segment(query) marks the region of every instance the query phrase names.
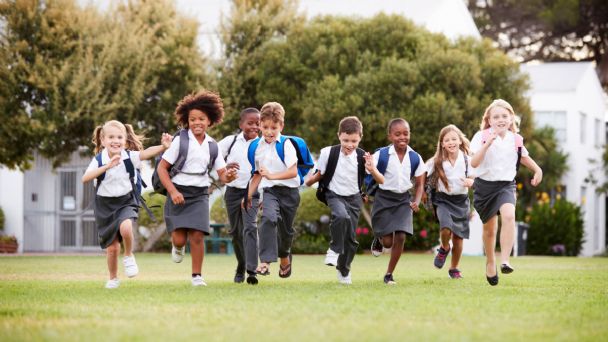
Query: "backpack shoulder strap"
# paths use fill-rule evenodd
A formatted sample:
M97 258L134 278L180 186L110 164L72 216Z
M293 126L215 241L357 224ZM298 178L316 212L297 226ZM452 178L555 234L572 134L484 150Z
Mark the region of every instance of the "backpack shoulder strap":
M256 172L255 163L255 153L259 144L261 138L259 137L257 138L256 138L249 144L247 154L248 160L251 166L252 172L252 174Z
M338 160L341 147L340 145L335 145L330 148L326 169L322 179L323 184L328 187L334 175Z
M279 140L277 140L275 145L277 153L282 162L284 163L285 157L285 141L286 141L288 137L284 135L281 135ZM293 144L296 151L298 153L298 149L294 142L291 143Z
M94 156L97 161L98 167L102 167L103 166L101 152L100 152ZM97 187L99 187L100 183L104 180L105 176L105 172L102 173L102 174L97 177Z
M130 151L127 150L126 153L127 151L128 158L123 161L123 163L124 163L130 179L132 183L135 176L135 169L130 157Z
M520 148L523 147L523 138L520 134L514 133L515 146L516 148Z
M365 176L366 175L365 168L365 161L364 156L365 152L362 148L357 148L356 151L357 155L358 171L358 176L357 178L359 191L363 194L362 190Z
M488 139L490 135L490 128L489 128L482 130L482 144L486 144L485 143Z
M377 168L380 173L383 174L385 173L388 165L389 157L389 150L390 146L387 146L380 148L379 158L378 161Z
M208 143L209 143L209 151L210 157L208 167L208 171L212 170L212 169L215 164L215 162L219 153L219 149L218 145L216 141L212 139L210 139Z
M171 178L180 172L183 168L186 161L187 157L189 142L189 137L187 129L181 129L175 136L179 135L180 139L180 144L177 158L172 168L170 169L169 174L170 178Z
M413 150L410 150L408 154L410 161L410 178L413 178L418 167L420 163L420 158L417 152Z
M465 165L465 178L468 178L468 172L469 166L468 161L468 157L466 153L462 152L463 154L464 161Z
M237 139L238 135L239 134L234 134L234 137L229 147L225 156L224 155L224 160L227 161L229 154L230 154L233 147Z

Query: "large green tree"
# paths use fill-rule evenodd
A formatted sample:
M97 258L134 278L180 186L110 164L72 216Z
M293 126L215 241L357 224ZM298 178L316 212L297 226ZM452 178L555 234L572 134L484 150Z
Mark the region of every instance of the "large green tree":
M90 146L91 133L96 125L113 118L145 129L155 141L161 132L174 128L170 116L177 100L204 82L204 62L195 43L197 28L196 22L177 14L172 1L133 1L112 7L106 12L100 12L94 7L81 8L72 0L1 0L0 5L0 84L0 134L4 137L0 141L0 163L12 168L27 168L35 150L52 160L55 166L66 160L72 152L83 146Z

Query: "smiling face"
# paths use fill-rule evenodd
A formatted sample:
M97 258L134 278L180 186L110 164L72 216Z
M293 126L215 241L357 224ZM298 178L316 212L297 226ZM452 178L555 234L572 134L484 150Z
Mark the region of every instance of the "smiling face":
M338 133L338 137L341 145L341 150L345 155L349 155L354 151L355 151L359 144L361 140L361 137L359 133L355 133L349 134L343 132L339 134Z
M409 125L403 122L396 122L390 127L390 131L388 135L388 139L392 142L396 150L404 151L406 150L410 140L410 130Z
M488 118L488 122L492 130L503 137L507 130L512 126L514 118L511 112L505 108L498 106L494 106L489 112Z
M271 120L272 119L261 120L261 129L262 135L267 143L271 143L275 141L281 132L284 126L283 122Z
M254 139L258 137L260 129L260 114L251 112L246 114L239 123L239 126L242 131L244 136L246 140Z
M453 155L457 153L461 146L462 142L457 132L453 131L449 131L449 132L445 134L441 142L442 147L448 154Z
M103 146L107 149L109 155L112 156L120 153L125 148L126 144L126 132L122 129L114 125L105 125L103 128L103 132L101 141Z
M194 109L189 112L188 117L188 126L195 136L199 137L204 136L207 129L210 126L211 122L208 117L205 113L197 109Z

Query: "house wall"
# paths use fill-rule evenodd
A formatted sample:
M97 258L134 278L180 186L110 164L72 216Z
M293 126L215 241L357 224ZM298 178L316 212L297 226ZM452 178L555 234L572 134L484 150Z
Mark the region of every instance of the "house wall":
M24 176L21 171L10 170L0 165L0 206L5 214L4 232L8 235L14 235L17 239L19 243L19 252L23 252L23 245L24 233L23 229L24 213L23 194Z

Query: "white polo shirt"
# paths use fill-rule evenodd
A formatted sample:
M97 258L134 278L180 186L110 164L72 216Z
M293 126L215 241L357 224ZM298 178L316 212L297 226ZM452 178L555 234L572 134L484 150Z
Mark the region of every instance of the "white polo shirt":
M236 188L245 189L251 177L251 166L247 155L249 146L252 140L246 141L242 132L236 135L230 135L221 140L218 144L223 156L227 156L226 163L236 163L239 165L239 169L237 173L238 178L226 185ZM230 150L230 154L228 154L228 149L234 140L234 144Z
M329 184L329 189L335 193L342 196L350 196L359 193L358 182L358 172L357 153L354 151L349 155L344 154L341 149L334 174ZM317 162L317 168L321 174L325 174L330 154L331 146L321 149L319 158Z
M390 191L397 193L405 193L414 186L410 180L411 168L409 155L409 151L414 151L408 146L402 162L400 162L394 147L392 144L389 148L389 157L386 171L384 174L384 183L379 185L379 189ZM420 162L414 173L415 178L426 172L426 166L421 156L418 154ZM379 158L380 150L375 152L373 156L375 165L377 166Z
M448 192L442 181L438 179L437 191L451 195L468 194L468 188L463 185L461 178L465 178L465 173L466 167L464 157L464 153L459 149L455 163L453 166L448 160L444 160L442 163L445 174L447 178L450 189ZM426 165L428 176L432 175L434 171L434 158L430 158L426 163ZM468 158L469 168L468 176L471 175L470 157Z
M187 156L182 171L190 173L201 173L206 171L210 162L209 141L214 139L207 134L200 145L191 130L188 130L189 142ZM185 186L205 187L210 185L209 174L201 175L191 175L180 172L171 179L174 184ZM164 153L162 157L164 160L173 165L179 155L180 138L178 134L173 140L170 147ZM217 170L224 168L226 164L223 158L221 150L218 149L218 155L212 169Z
M105 197L119 197L127 194L132 191L132 186L129 179L129 174L124 163L124 160L129 158L129 156L125 150L121 150L121 162L117 165L109 169L105 172L105 177L101 183L97 190L97 195ZM138 151L130 151L131 161L135 169L139 169L141 165L140 152ZM105 148L101 152L102 165L107 165L110 161L110 156ZM86 172L98 169L98 162L94 157L87 168ZM97 179L94 180L94 185L97 186ZM134 182L137 180L134 176Z
M517 151L515 147L515 135L512 131L507 131L504 138L497 136L486 152L484 158L476 169L475 175L480 178L487 181L513 181L516 175ZM473 154L477 153L482 148L482 132L478 131L473 137L470 147ZM526 157L530 154L525 147L522 147L522 157Z
M265 142L265 138L261 138L255 153L255 162L256 170L263 166L271 173L276 173L285 171L298 162L295 148L292 142L288 140L285 141L284 146L284 163L280 158L276 150L276 140L269 144ZM280 185L294 188L298 188L300 185L300 180L298 174L294 177L289 179L279 180L269 180L263 177L260 186L262 188L276 186ZM280 133L277 137L277 141L281 138Z

